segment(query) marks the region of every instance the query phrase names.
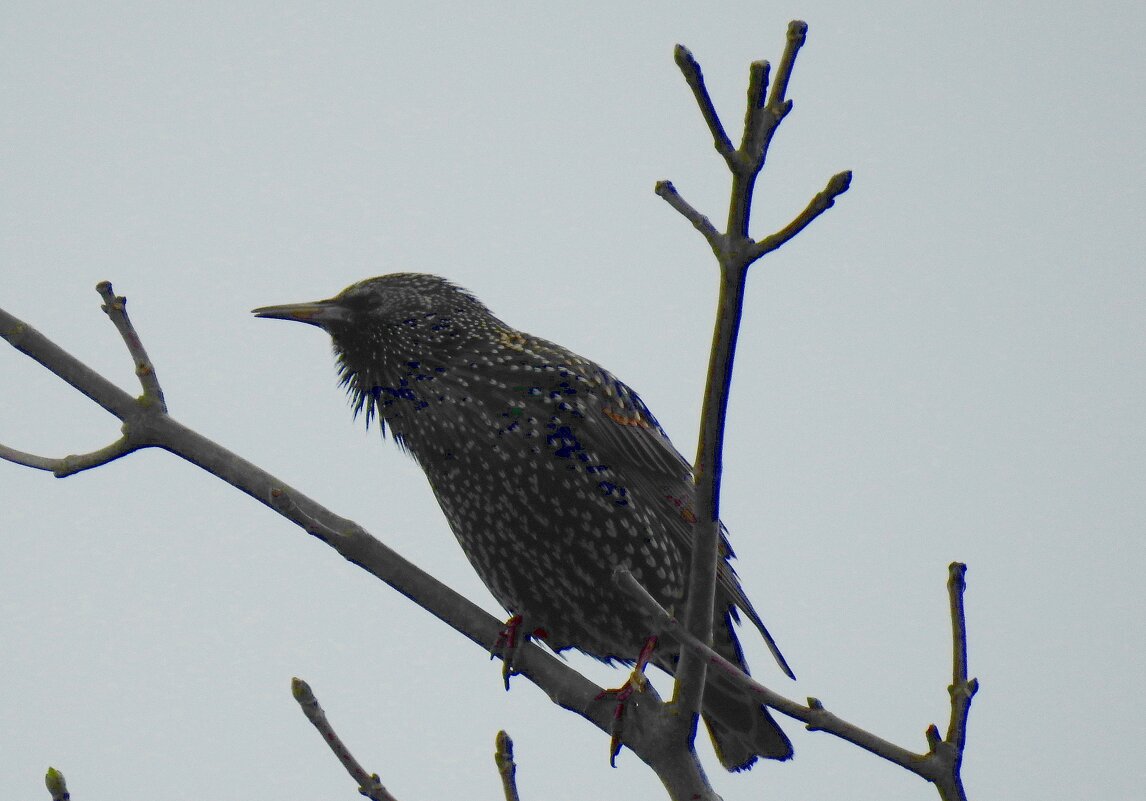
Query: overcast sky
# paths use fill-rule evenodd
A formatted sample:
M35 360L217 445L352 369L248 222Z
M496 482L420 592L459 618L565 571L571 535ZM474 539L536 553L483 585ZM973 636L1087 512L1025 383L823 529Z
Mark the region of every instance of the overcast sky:
M731 402L723 507L745 585L800 678L795 684L779 675L762 644L745 631L749 659L764 682L798 700L813 694L842 716L916 751L930 722L946 728L950 649L945 581L950 560L967 562L971 670L983 683L972 709L964 776L971 798L1130 798L1141 791L1146 531L1146 280L1141 259L1146 191L1142 89L1146 11L1136 3L580 3L565 10L449 3L4 3L0 21L0 304L133 393L132 366L93 289L104 278L125 294L176 417L349 517L498 616L503 616L462 555L415 464L352 418L337 386L327 339L316 329L251 318L254 306L325 297L366 276L401 270L440 272L472 290L506 321L599 361L640 391L684 453L692 455L717 282L705 242L651 191L665 177L713 220L724 219L729 178L671 56L676 41L694 50L730 130L738 131L749 62L780 57L789 18L806 18L811 29L789 89L796 106L776 138L755 205L754 234L782 227L836 171L854 169L852 191L796 240L753 268ZM609 769L606 738L520 679L504 693L497 664L451 630L247 497L166 453L148 451L67 480L0 463L0 799L48 798L41 779L48 764L63 770L77 800L357 798L354 787L289 698L290 676L307 678L358 757L401 798L500 798L491 752L499 727L515 737L523 799L661 798L658 780L630 753ZM933 790L908 773L786 720L797 758L728 776L702 741L702 759L726 799L935 799ZM119 423L9 347L0 349L0 443L53 456L92 449L116 438ZM625 674L573 657L598 682L615 686Z

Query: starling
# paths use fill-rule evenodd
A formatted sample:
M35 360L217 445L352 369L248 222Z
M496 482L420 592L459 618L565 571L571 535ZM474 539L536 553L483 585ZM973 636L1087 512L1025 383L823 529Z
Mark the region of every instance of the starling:
M684 609L693 535L692 470L635 392L597 364L555 344L514 329L497 318L477 298L443 278L427 274L399 273L363 280L328 300L255 309L255 315L317 325L331 335L342 385L346 387L355 414L373 420L419 463L464 552L495 599L530 630L543 629L546 644L557 652L572 647L606 662L632 663L651 631L645 615L611 579L615 568L623 565L666 609ZM749 768L759 756L783 760L792 757L791 743L766 710L716 671L709 671L701 710L724 768L735 771ZM748 671L733 625L742 612L764 637L785 672L792 675L729 564L732 552L722 529L714 625L714 649ZM672 674L680 648L667 641L655 652L652 662Z

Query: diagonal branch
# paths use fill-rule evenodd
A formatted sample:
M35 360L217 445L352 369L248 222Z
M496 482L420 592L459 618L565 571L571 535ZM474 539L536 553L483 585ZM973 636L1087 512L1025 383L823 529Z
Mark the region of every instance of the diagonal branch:
M844 171L832 176L824 190L816 194L806 208L785 227L755 243L748 250L748 258L753 262L766 254L777 249L797 235L815 219L833 206L836 198L850 188L852 176L851 171Z
M129 319L126 308L127 298L115 295L111 282L105 280L97 284L96 290L106 302L101 308L108 316L119 332L135 364L135 371L143 389L143 395L140 400L144 405L157 405L162 412L167 412L167 405L153 365L139 336Z
M674 49L674 59L694 95L695 100L712 135L715 149L731 166L735 153L731 142L720 120L704 82L702 70L689 49L679 43Z
M723 248L723 239L708 217L702 214L693 207L681 196L671 181L664 180L656 182L655 193L662 198L690 222L705 238L718 256Z
M376 576L487 651L503 624L446 585L421 570L352 521L342 518L266 471L174 420L155 401L145 402L125 392L23 322L0 309L0 336L122 420L136 447L159 447L201 468L278 512L334 549L347 560ZM667 743L657 736L659 720L665 716L662 703L636 703L626 712L635 718L634 725L626 728L622 742L657 773L674 799L693 798L712 801L716 798L695 755L678 743ZM514 653L514 670L541 688L554 703L581 716L607 734L613 731L613 705L601 699L602 689L532 642L527 642Z
M318 731L333 753L358 785L359 793L373 801L398 801L381 782L378 774L368 774L335 731L308 683L298 678L293 678L291 683L292 695L307 718Z
M7 341L16 349L36 361L110 413L123 421L135 413L135 400L101 375L56 345L34 328L0 308L0 337Z
M613 580L643 607L656 625L656 630L674 637L687 649L752 693L764 704L805 723L808 731L822 731L833 735L916 774L935 785L943 801L967 801L961 782L961 761L965 743L965 730L970 701L978 686L977 680L966 680L965 623L962 607L965 565L952 562L948 586L951 602L955 664L953 685L949 688L952 700L952 720L947 739L943 740L933 724L925 733L929 748L926 753L915 753L867 731L828 711L819 699L809 697L807 706L792 701L761 684L696 637L670 613L623 567L614 571Z

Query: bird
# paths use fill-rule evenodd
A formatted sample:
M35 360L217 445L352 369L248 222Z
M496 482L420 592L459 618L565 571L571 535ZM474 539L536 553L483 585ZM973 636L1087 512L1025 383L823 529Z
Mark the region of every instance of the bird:
M325 300L257 308L255 316L301 322L324 329L331 337L338 373L355 416L375 424L420 465L457 541L492 596L530 631L543 632L545 644L557 653L571 647L607 663L632 664L652 631L644 612L611 578L623 566L666 609L684 610L695 520L692 469L636 392L594 361L504 323L470 292L441 277L424 273L400 272L366 279ZM731 771L747 770L761 757L783 761L792 757L792 744L766 708L719 672L708 670L701 711L722 766ZM795 678L730 565L732 550L722 525L714 618L714 650L747 672L748 668L733 624L743 614L761 634L785 674ZM663 638L651 661L671 675L679 658L679 645Z

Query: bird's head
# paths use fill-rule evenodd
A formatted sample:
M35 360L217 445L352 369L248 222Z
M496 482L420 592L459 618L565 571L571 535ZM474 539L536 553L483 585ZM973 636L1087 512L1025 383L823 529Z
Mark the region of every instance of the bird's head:
M292 320L321 327L335 337L395 327L408 329L449 325L457 318L457 323L474 322L490 317L488 309L469 293L445 279L435 275L416 273L396 273L363 280L350 286L330 299L257 308L252 313L259 317Z
M343 384L347 386L357 411L365 409L369 421L380 393L407 386L411 378L441 372L456 354L472 346L475 340L489 339L505 328L476 297L441 277L417 273L397 273L367 279L352 285L330 299L263 307L252 310L257 317L297 321L320 327L331 335Z

